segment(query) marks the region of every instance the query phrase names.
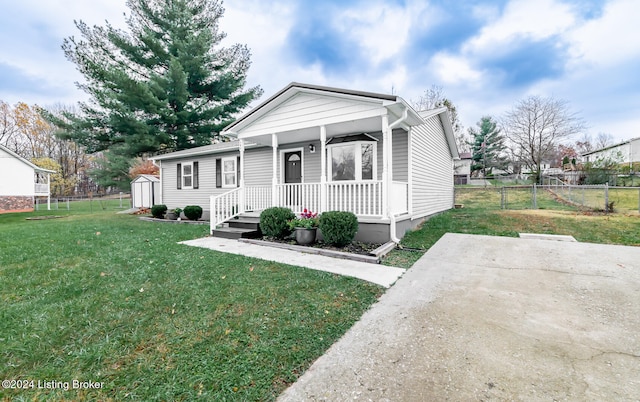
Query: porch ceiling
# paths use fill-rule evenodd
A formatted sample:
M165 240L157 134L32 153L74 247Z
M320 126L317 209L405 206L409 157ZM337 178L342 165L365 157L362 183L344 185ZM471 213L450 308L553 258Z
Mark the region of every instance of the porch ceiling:
M382 131L382 124L381 117L377 116L363 119L348 121L325 125L327 138L328 139L334 136L344 135L356 133L373 133ZM278 144L282 144L312 141L318 141L320 138L320 126L316 126L287 131L277 132ZM271 146L271 134L263 134L265 135L254 136L250 137L249 141L264 145Z

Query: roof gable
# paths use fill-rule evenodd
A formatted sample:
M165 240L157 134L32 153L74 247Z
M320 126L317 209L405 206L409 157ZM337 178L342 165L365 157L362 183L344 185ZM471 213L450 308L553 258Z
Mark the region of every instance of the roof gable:
M49 173L55 173L55 171L42 168L39 167L11 150L0 144L0 150L1 150L8 154L12 157L27 165L36 171L40 172Z
M275 132L282 132L307 129L324 125L333 125L346 122L362 121L388 114L394 119L400 117L407 109L409 113L406 126L421 124L422 120L416 112L400 97L391 95L296 83L292 83L256 107L239 118L224 130L222 134L247 138L263 135L269 135Z

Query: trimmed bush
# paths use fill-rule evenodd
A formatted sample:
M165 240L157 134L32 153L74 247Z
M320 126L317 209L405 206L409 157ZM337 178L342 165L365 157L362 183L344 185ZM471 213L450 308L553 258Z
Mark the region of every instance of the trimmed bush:
M163 204L159 204L157 205L153 205L151 209L151 213L153 217L159 219L163 219L167 211L167 206Z
M321 214L320 217L319 227L325 242L331 244L341 247L351 243L353 240L358 229L358 223L356 215L350 212L340 211L329 211Z
M203 211L201 207L199 206L185 206L184 210L183 211L184 215L190 220L196 221L202 217Z
M263 234L266 236L282 239L291 233L288 224L289 221L296 218L295 214L288 208L280 207L273 207L264 210L260 215L260 228Z

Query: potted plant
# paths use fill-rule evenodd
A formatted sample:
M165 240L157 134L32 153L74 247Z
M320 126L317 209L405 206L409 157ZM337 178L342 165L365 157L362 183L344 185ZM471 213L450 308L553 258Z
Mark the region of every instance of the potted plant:
M305 208L298 218L293 219L288 222L289 228L294 231L296 241L298 244L305 245L311 244L315 242L317 229L319 224L318 214L311 211Z
M182 212L182 209L178 207L177 208L167 211L167 219L174 220L180 220L180 216Z

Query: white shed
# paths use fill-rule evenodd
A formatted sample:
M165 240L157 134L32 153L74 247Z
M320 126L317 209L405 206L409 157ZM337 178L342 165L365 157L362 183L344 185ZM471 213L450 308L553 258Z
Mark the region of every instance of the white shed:
M156 202L160 202L160 181L159 177L152 175L140 175L131 182L131 188L132 206L135 208L151 208Z

